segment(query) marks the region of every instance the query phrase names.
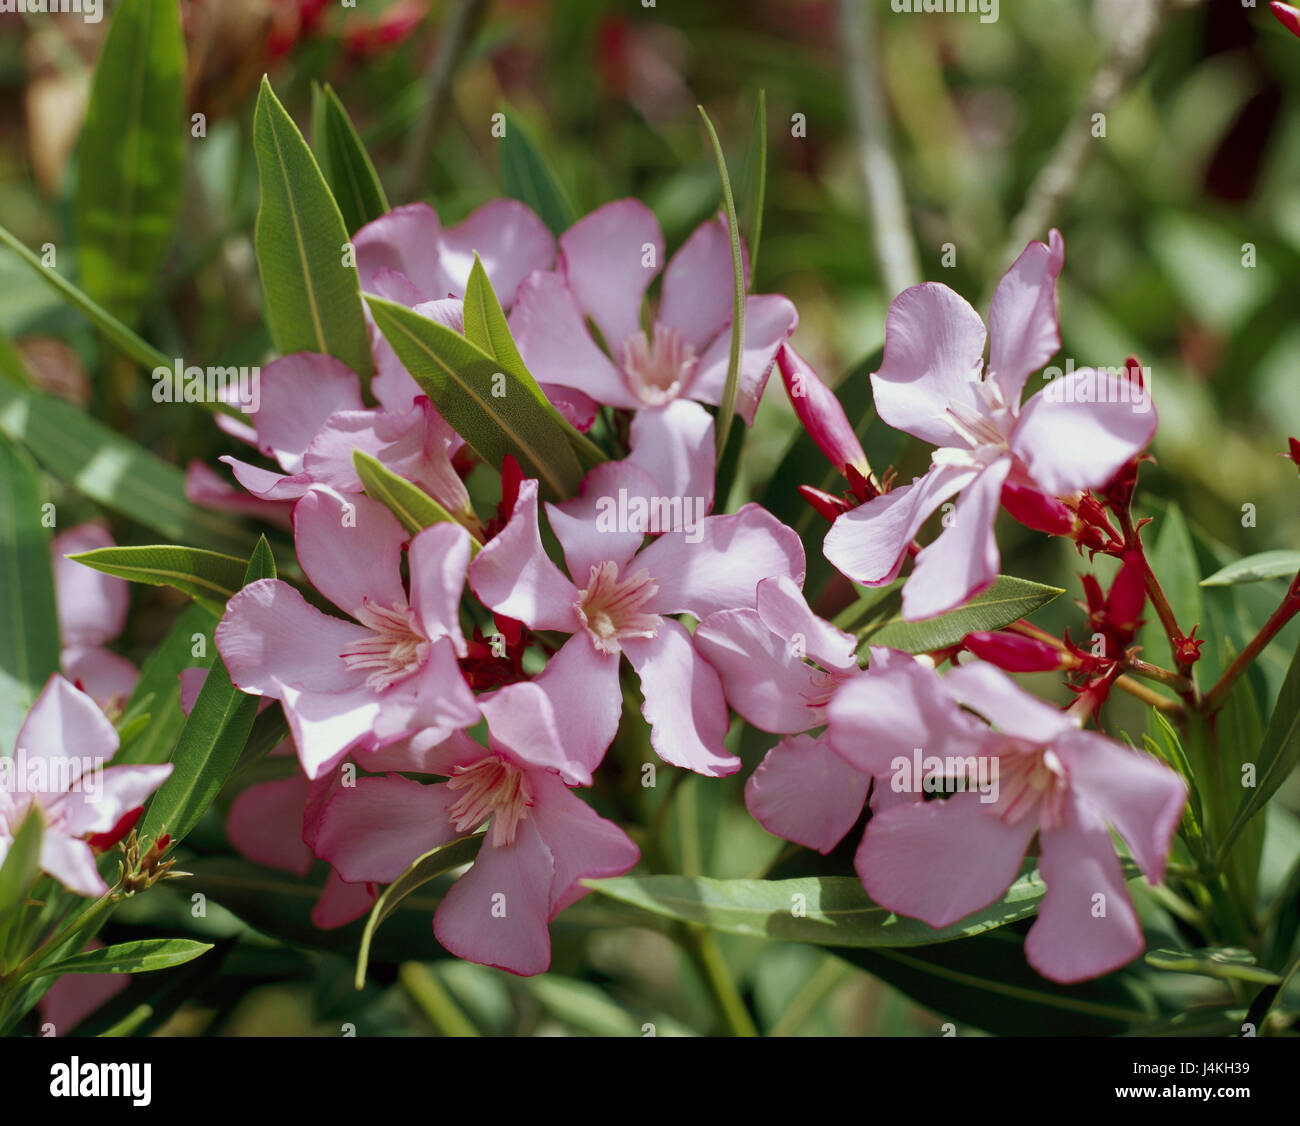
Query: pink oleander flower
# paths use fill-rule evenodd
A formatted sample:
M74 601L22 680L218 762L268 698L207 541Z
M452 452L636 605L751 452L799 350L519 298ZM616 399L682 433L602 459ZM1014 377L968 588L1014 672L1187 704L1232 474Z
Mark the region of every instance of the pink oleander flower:
M27 715L17 737L13 757L0 759L0 865L33 806L39 809L44 825L40 857L40 868L76 894L95 898L107 892L108 887L97 871L92 841L106 845L114 831L131 822L146 799L172 772L172 764L104 767L120 747L117 732L91 697L57 674L51 677Z
M1277 19L1294 35L1300 36L1300 9L1290 4L1280 2L1280 0L1274 0L1270 4L1270 8Z
M721 401L727 372L734 287L730 240L726 221L718 217L699 225L663 270L662 297L646 331L642 329L641 311L646 292L663 264L664 238L654 214L637 200L622 199L596 209L559 237L560 256L556 271L532 273L520 288L509 323L523 359L539 382L571 388L597 403L633 410L660 407L681 397L715 405ZM798 321L794 306L782 295L761 295L746 298L744 339L737 395L737 411L750 425L781 344L791 335ZM594 340L583 319L589 317L599 331L605 350Z
M388 510L363 495L345 496L319 487L306 494L294 508L295 547L299 562L313 586L353 620L330 616L311 606L290 584L274 579L259 580L233 595L215 633L215 643L235 685L247 693L280 699L304 770L311 780L322 777L354 747L369 752L423 729L431 743L478 720L478 708L456 662L467 653L457 610L470 554L470 538L461 526L446 523L427 528L411 539L406 555L410 576L409 594L400 570L406 532Z
M314 847L346 881L390 884L422 853L488 826L472 868L455 882L435 911L433 927L437 940L454 955L521 975L544 973L551 964L549 921L588 892L581 880L621 875L638 863L639 850L623 831L573 794L553 766L569 754L550 698L536 683L519 683L479 698L489 728L489 746L483 747L461 731L405 764L391 747L389 769L438 775L446 781L426 785L397 773L358 779L355 787L339 787L323 806Z
M756 504L748 504L732 515L707 516L713 476L712 421L699 405L681 400L660 411L640 411L632 422L632 456L596 467L585 479L579 498L547 507L550 525L561 545L571 580L547 557L540 538L537 481L523 481L509 524L481 552L470 569L470 586L487 607L537 630L552 630L572 635L536 680L552 693L563 714L581 714L585 719L570 735L570 756L584 768L565 777L584 785L616 733L621 713L620 655L626 655L639 676L654 750L666 762L711 776L732 774L741 764L722 747L729 719L719 675L694 649L689 631L670 615L688 613L699 619L717 611L753 607L759 581L773 575L802 583L806 561L797 535ZM661 533L644 547L647 533Z
M401 411L363 408L359 376L337 359L312 353L297 353L272 362L261 374L261 402L251 418L254 444L260 452L276 460L285 473L276 473L228 456L222 458L249 493L263 501L292 501L319 484L347 493L360 493L363 487L353 465L352 452L358 448L378 459L394 472L422 488L458 519L476 524L466 489L451 460L464 443L421 394Z
M1079 715L1055 709L1016 686L1003 672L976 661L909 692L891 676L855 678L841 688L829 705L828 745L864 771L883 776L920 754L967 762L961 769L991 783L935 800L905 802L877 812L869 822L856 858L856 868L869 895L879 904L939 929L997 901L1020 873L1023 858L1037 835L1039 872L1048 887L1025 944L1026 959L1041 975L1069 984L1104 974L1129 962L1143 950L1144 939L1111 838L1112 829L1123 838L1140 870L1155 884L1163 879L1167 855L1188 794L1184 781L1164 764L1081 727ZM993 725L980 731L971 711Z
M930 282L904 290L889 307L883 365L871 376L877 413L890 425L938 446L927 474L839 516L825 540L825 556L847 577L870 587L895 580L922 523L950 497L962 493L944 533L919 553L903 592L903 616L912 621L944 613L988 587L997 575L1000 560L993 524L1005 491L1075 499L1085 490L1103 486L1150 441L1157 422L1146 390L1130 385L1127 374L1079 369L1059 377L1021 405L1024 384L1059 348L1056 283L1064 258L1060 232L1051 232L1051 246L1032 242L998 285L990 307L988 332L973 308L949 287Z
M693 635L695 648L719 674L728 704L751 725L774 734L799 734L825 724L825 706L840 684L861 672L856 661L856 639L812 614L796 582L786 577L770 577L758 582L754 607L714 612L701 620Z
M51 545L54 582L61 643L60 668L63 674L89 694L104 711L118 714L131 695L140 674L135 665L104 646L121 634L125 626L129 602L128 582L65 558L69 555L116 546L111 534L99 524L82 524L69 529L54 538Z

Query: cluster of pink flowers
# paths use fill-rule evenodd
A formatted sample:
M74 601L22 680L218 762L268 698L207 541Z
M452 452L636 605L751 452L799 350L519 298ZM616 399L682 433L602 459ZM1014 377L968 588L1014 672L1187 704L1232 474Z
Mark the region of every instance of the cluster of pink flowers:
M1119 666L1015 633L973 634L962 646L922 656L859 644L808 606L801 538L757 503L714 515L715 418L726 380L733 288L726 220L705 221L666 263L656 305L646 301L664 255L664 236L649 209L624 199L589 214L557 239L522 204L500 200L446 231L428 206L399 207L355 235L363 287L456 330L475 252L484 264L526 365L564 418L583 431L601 414L626 455L593 468L574 497L541 504L540 486L506 458L497 513L481 519L464 482L478 457L436 410L372 324L376 370L367 407L358 376L330 356L289 355L269 366L250 426L224 419L227 430L278 464L278 471L227 458L246 497L200 466L190 470L193 494L291 522L298 562L329 611L278 578L254 582L231 598L214 640L236 687L281 704L301 772L245 790L229 812L230 838L252 860L304 875L317 857L333 868L314 916L322 927L350 922L421 854L484 828L480 852L437 907L433 931L451 953L525 975L550 966L549 921L588 890L582 881L627 873L641 858L636 843L581 798L628 717L627 690L637 681L651 747L663 762L713 778L742 768L726 742L733 715L780 738L747 782L746 805L768 832L826 854L870 811L855 860L865 890L882 906L942 928L999 900L1032 854L1047 890L1025 951L1040 973L1064 983L1103 974L1137 956L1143 943L1111 829L1149 880L1160 881L1186 796L1184 780L1160 762L1087 729ZM1059 349L1056 284L1065 251L1055 230L1048 244L1032 243L999 284L986 326L961 296L936 283L905 290L889 308L883 364L871 377L880 417L935 447L927 474L899 487L874 475L837 398L790 346L796 310L778 294L748 297L735 409L747 424L778 365L799 419L849 485L842 498L805 488L808 501L832 520L824 553L845 576L867 587L893 583L912 560L901 598L907 621L944 614L991 586L1000 568L993 523L1001 508L1032 528L1072 538L1084 549L1121 554L1095 493L1126 496L1155 425L1155 412L1131 409L1138 373L1077 370L1021 402L1027 382ZM453 518L410 535L388 509L364 494L351 458L361 448L435 499ZM1130 566L1107 599L1093 581L1089 609L1119 646L1130 640L1145 598ZM998 669L1073 669L1086 679L1075 704L1061 710L1028 694ZM955 496L955 512L932 544L915 542L929 516ZM81 669L110 627L67 635ZM72 878L69 857L51 857L63 879Z

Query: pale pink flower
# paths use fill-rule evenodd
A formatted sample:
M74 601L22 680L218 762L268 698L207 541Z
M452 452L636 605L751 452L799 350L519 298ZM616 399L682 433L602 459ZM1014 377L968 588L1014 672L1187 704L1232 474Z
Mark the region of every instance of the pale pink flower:
M730 238L725 220L717 217L700 225L663 269L664 237L654 214L637 200L625 199L608 203L577 222L559 238L560 256L556 271L532 273L521 287L509 322L523 359L539 382L571 388L597 403L633 410L660 407L681 397L715 405L722 399L728 366L734 287ZM750 425L781 344L792 334L798 319L793 305L780 294L746 297L745 330L737 394L737 410ZM646 291L663 267L662 296L647 331L642 329L641 310ZM589 332L584 318L590 318L603 338L604 351Z
M0 865L32 808L38 808L45 827L39 860L42 869L70 890L87 897L101 896L109 889L97 870L91 839L118 831L172 772L172 764L104 767L120 747L117 732L91 697L57 674L51 677L27 715L17 737L13 756L0 762Z
M1050 246L1032 242L999 283L990 307L988 332L972 306L948 287L931 282L904 290L889 307L883 365L871 376L877 413L890 425L938 446L927 474L839 516L825 540L825 556L850 579L870 587L895 580L923 522L950 497L962 493L943 534L920 552L903 592L903 616L911 621L943 613L987 588L997 575L1000 559L992 528L1005 487L1067 499L1104 485L1151 440L1157 420L1145 390L1129 386L1126 375L1080 368L1055 380L1021 406L1024 384L1059 348L1056 283L1064 258L1060 232L1052 231Z
M387 509L361 494L348 497L321 487L305 495L294 509L296 557L313 586L353 620L330 616L314 608L289 583L268 579L251 583L233 596L215 633L215 642L234 684L247 693L280 699L304 769L310 778L320 778L353 747L369 751L426 728L431 743L478 720L478 710L456 662L467 653L459 622L459 603L471 548L467 531L447 522L424 529L411 540L408 553L410 593L400 577L405 531Z

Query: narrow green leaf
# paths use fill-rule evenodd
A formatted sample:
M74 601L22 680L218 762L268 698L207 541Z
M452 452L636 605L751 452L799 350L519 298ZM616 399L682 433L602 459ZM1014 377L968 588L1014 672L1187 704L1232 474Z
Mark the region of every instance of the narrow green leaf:
M746 241L749 253L749 266L751 282L756 275L761 238L766 189L767 149L766 90L759 89L757 98L749 148L742 178L744 186L740 194L743 200L742 213L744 217L744 226L748 233Z
M918 622L906 622L901 617L901 597L898 610L859 631L859 637L865 644L890 647L913 653L929 652L955 645L970 632L997 630L1027 616L1061 595L1064 590L1000 574L991 587L959 608L934 618ZM892 606L892 595L890 600L880 604Z
M733 315L730 330L729 360L726 379L718 410L716 442L719 458L726 451L731 427L734 420L742 346L745 338L745 313L746 281L735 202L725 159L717 133L706 111L701 104L697 108L703 120L714 150L721 180L731 246L733 271Z
M358 449L353 452L354 466L367 495L387 507L398 519L406 530L412 534L440 522L462 523L419 487L394 473L378 460L364 451ZM480 529L478 535L471 531L471 554L475 556L482 547Z
M189 962L212 949L212 944L187 939L173 938L136 940L86 951L72 957L40 966L25 977L60 976L66 974L140 973L166 969Z
M78 153L79 171L76 213L82 285L90 296L128 324L136 322L172 239L183 196L188 135L185 104L185 47L176 0L123 0L115 9L95 73Z
M165 830L176 844L190 832L220 791L237 762L250 733L257 710L258 699L234 688L219 654L215 655L204 685L182 730L171 760L174 771L149 801L140 830L142 836L155 839ZM276 574L270 547L262 536L248 564L244 585Z
M152 545L150 546L104 548L69 556L73 560L98 571L130 581L155 586L171 586L189 595L200 605L218 615L224 612L225 602L241 587L248 562L238 557L176 545Z
M5 923L21 907L38 873L44 825L40 807L34 803L13 837L0 869L0 940L5 936Z
M377 173L344 107L328 83L320 94L318 113L316 95L317 87L313 86L313 150L342 214L347 231L354 234L363 226L387 213L390 207Z
M1046 888L1034 869L1017 879L998 903L946 928L932 929L919 921L895 914L869 900L857 877L817 877L787 880L723 880L682 876L632 876L583 882L602 894L660 916L735 934L820 945L850 947L906 947L966 938L1035 914Z
M255 245L264 289L267 318L275 344L282 354L306 351L330 355L344 363L364 379L374 371L362 303L359 277L355 265L345 265L345 246L350 240L342 215L306 142L264 78L257 102L254 119L254 147L258 165L261 196L255 231Z
M367 298L377 325L406 368L448 422L491 466L499 467L507 454L515 456L525 476L539 478L545 496L556 501L576 495L583 472L562 428L518 373L502 370L502 363L447 327L395 303L371 296Z
M576 221L576 212L557 179L549 163L517 116L507 108L505 112L505 131L501 148L501 170L503 191L506 196L519 200L534 210L554 235L559 236Z
M1156 969L1163 971L1198 975L1223 980L1237 980L1256 984L1275 985L1282 980L1279 974L1257 965L1254 954L1247 950L1236 948L1191 951L1163 949L1149 950L1145 956L1146 963Z
M58 670L60 646L51 561L49 532L43 518L46 499L38 470L24 451L0 434L0 755L10 752L25 715L48 678Z
M1158 577L1181 629L1189 633L1195 624L1205 622L1204 604L1200 584L1200 569L1191 532L1177 504L1170 504L1152 528L1156 529L1153 546L1148 551L1151 568ZM1139 641L1149 659L1159 661L1161 653L1168 659L1170 645L1157 615L1152 611L1145 615L1148 620L1139 633ZM1161 686L1166 695L1173 694ZM1204 676L1206 670L1202 668L1198 671Z
M432 850L415 860L407 870L380 893L373 906L364 929L357 957L355 984L358 990L364 988L371 944L378 928L406 897L440 875L471 862L481 846L483 833L460 838Z
M1293 578L1300 570L1300 551L1290 550L1274 550L1247 556L1228 565L1201 581L1200 586L1227 586L1270 579Z
M224 515L195 506L185 497L183 472L55 396L28 392L0 381L0 430L27 448L49 473L109 510L129 518L175 542L190 543L220 551L243 554L249 551L254 539L239 523Z

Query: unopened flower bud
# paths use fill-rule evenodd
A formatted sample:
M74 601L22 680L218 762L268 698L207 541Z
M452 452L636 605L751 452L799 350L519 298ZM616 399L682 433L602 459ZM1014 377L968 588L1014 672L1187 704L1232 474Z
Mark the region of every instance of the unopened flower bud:
M870 476L870 467L859 440L837 398L802 358L787 343L779 350L777 360L788 395L800 422L833 466L847 476L846 468L852 465L864 479Z
M797 489L810 506L826 519L833 522L840 515L849 510L849 505L843 500L812 486L802 485Z
M1069 667L1072 663L1067 653L1043 641L1008 632L979 631L968 634L963 641L964 647L978 657L1006 671L1020 673L1054 671Z
M1032 489L1013 485L1004 485L1001 497L1002 505L1014 519L1029 528L1052 535L1066 536L1074 533L1076 526L1075 516L1062 501Z
M1300 9L1290 4L1280 2L1280 0L1274 0L1269 6L1277 19L1290 31L1295 35L1300 36Z

